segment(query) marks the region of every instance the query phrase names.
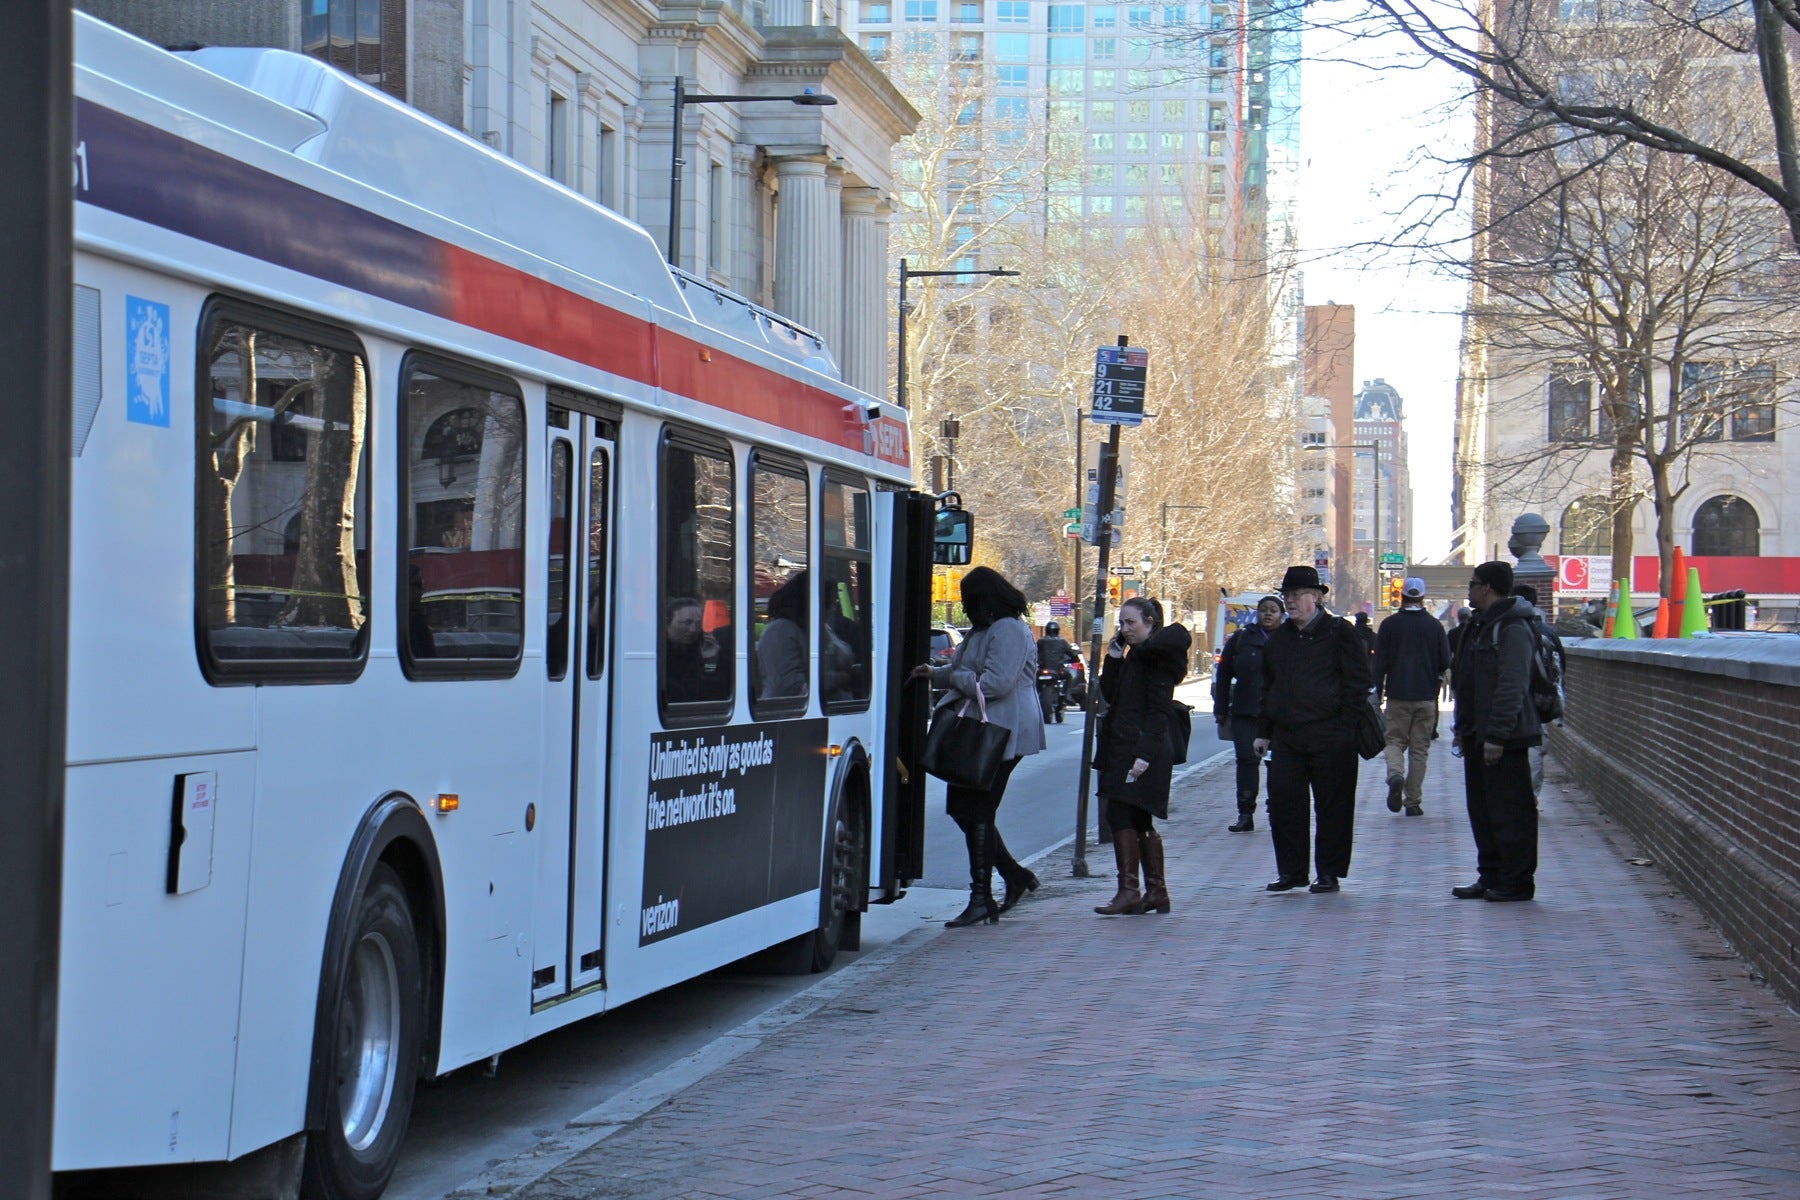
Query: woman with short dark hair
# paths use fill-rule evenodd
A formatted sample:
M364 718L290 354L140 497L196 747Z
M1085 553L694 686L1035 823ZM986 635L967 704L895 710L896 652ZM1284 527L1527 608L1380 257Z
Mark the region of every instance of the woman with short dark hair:
M1009 777L1023 756L1037 752L1046 745L1036 689L1037 659L1035 639L1022 618L1028 607L1024 595L990 567L975 567L964 575L961 586L963 607L973 627L948 665L934 668L929 663L914 668L908 679L930 678L935 685L945 689L933 715L976 703L979 689L990 721L1010 731L1003 762L993 785L985 790L947 786L946 811L964 832L970 864L971 898L964 911L946 924L953 928L984 922L993 923L1040 881L1008 852L994 821ZM1008 890L1002 904L994 904L990 878L997 867Z
M1105 655L1098 685L1109 706L1101 729L1095 765L1100 774L1097 792L1112 831L1119 881L1113 901L1094 910L1104 916L1171 911L1165 878L1163 842L1153 825L1153 818L1167 818L1174 756L1170 716L1174 705L1173 690L1186 675L1191 636L1181 624L1166 624L1158 601L1135 596L1121 606L1117 631ZM1141 866L1144 886L1140 893L1137 879Z

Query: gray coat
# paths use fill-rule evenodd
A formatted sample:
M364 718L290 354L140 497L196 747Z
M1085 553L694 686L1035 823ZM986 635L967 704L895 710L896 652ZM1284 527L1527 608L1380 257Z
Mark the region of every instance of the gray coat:
M1034 753L1044 748L1043 715L1036 688L1037 662L1036 643L1028 626L1019 618L1003 618L982 629L973 630L957 649L950 665L932 668L932 684L945 689L933 714L974 699L978 683L985 699L989 720L1011 731L1005 754L1009 759ZM971 702L968 713L976 716L979 708Z

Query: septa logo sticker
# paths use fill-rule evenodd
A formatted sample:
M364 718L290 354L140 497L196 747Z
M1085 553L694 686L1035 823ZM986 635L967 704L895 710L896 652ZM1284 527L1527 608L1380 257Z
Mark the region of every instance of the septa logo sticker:
M170 311L167 305L127 295L126 303L127 418L132 422L167 428L170 423Z

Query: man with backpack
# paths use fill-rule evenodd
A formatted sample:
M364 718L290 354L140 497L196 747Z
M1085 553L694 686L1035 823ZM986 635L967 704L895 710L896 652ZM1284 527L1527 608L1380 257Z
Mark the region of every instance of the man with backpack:
M1566 655L1560 633L1549 622L1543 610L1539 609L1536 623L1539 640L1538 651L1541 663L1545 649L1554 659L1553 670L1554 678L1548 681L1560 694L1562 680L1566 672ZM1534 799L1540 797L1544 772L1543 759L1543 744L1529 749L1530 775ZM1539 602L1536 588L1528 584L1515 584L1512 595L1536 607ZM1540 722L1559 719L1560 715L1552 716L1546 713L1544 705L1539 703ZM1548 672L1534 671L1533 687L1535 699L1541 685L1539 676Z
M1489 561L1474 567L1467 595L1476 615L1466 628L1455 662L1453 734L1462 746L1468 812L1477 853L1478 876L1473 884L1452 888L1456 898L1523 902L1534 897L1537 860L1537 809L1531 786L1528 750L1542 742L1540 716L1532 691L1538 609L1512 594L1513 570L1505 561Z

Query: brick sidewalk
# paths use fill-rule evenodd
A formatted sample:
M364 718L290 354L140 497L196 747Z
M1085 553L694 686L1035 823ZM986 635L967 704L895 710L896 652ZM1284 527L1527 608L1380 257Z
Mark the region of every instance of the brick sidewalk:
M1110 852L1089 881L1069 878L1065 859L1038 864L1047 885L996 926L945 932L517 1194L524 1198L862 1196L1325 1197L1800 1197L1800 1020L1759 986L1654 869L1625 861L1638 852L1550 764L1535 904L1454 901L1447 890L1473 877L1473 852L1462 807L1461 765L1436 742L1422 819L1389 815L1380 761L1361 766L1356 857L1341 895L1265 894L1274 866L1262 813L1255 836L1224 832L1234 813L1228 761L1186 780L1166 828L1172 915L1101 919L1088 911L1112 892Z

